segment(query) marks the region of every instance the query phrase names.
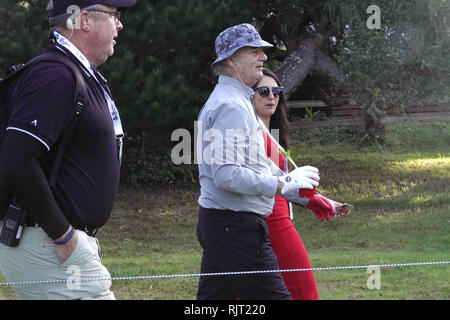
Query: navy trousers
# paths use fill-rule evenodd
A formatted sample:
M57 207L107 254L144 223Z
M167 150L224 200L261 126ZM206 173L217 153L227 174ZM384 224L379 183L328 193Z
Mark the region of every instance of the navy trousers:
M268 227L264 219L256 214L245 212L238 212L200 208L197 229L198 240L203 249L203 253L201 265L201 273L210 273L263 270L279 270L277 259L272 249L269 237ZM291 300L290 295L279 272L269 273L215 276L200 276L197 297L200 300Z

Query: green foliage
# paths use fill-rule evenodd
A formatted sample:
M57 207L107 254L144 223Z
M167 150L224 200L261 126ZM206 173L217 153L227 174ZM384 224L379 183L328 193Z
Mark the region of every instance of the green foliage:
M448 18L450 15L450 5L449 1L429 0L429 29L422 33L421 36L424 40L426 45L423 49L423 53L421 56L420 67L423 72L430 75L424 83L424 88L426 96L433 96L440 97L438 103L448 103L450 100L448 90L450 83L450 73L447 71L450 70L450 22Z
M313 24L316 31L326 39L328 35L336 36L339 45L335 49L327 40L320 49L327 53L334 53L340 69L346 77L345 83L341 84L344 91L350 93L353 103L363 107L365 115L366 130L363 134L363 140L368 144L385 142L385 130L380 120L387 108L403 109L407 104L420 104L424 105L448 103L450 99L448 88L450 84L450 76L448 72L450 60L449 42L450 34L450 2L440 0L423 0L402 1L382 0L375 2L368 0L359 1L349 0L331 1L283 0L254 1L257 8L257 16L263 26L270 24L266 33L266 37L274 33L287 44L287 53L296 50L309 22ZM381 9L381 30L372 30L367 27L367 22L371 14L366 11L371 4L375 4ZM346 53L344 48L353 50L353 54ZM280 58L280 52L275 52L275 59ZM306 120L311 119L312 114L307 114ZM350 33L345 33L348 24ZM271 61L268 65L277 65Z
M252 20L252 3L233 0L220 1L216 0L162 0L160 1L138 1L136 6L124 12L121 20L125 28L120 32L114 54L100 69L108 81L120 112L126 136L122 180L137 185L152 183L169 183L179 177L191 179L193 170L174 166L169 158L171 145L170 134L176 128L192 129L199 111L216 83L209 66L215 59L214 41L218 34L227 27ZM48 32L46 17L47 0L32 0L26 1L2 0L0 7L0 75L5 73L8 66L26 61L36 55L46 43Z
M244 4L234 0L224 1L140 1L135 8L125 13L123 18L124 30L120 33L116 55L102 67L110 82L123 115L127 132L134 135L143 133L165 139L162 143L167 144L167 134L180 127L193 129L193 121L197 118L198 112L206 100L215 82L209 67L215 56L214 41L219 32L231 25L250 20L251 14Z
M25 62L37 54L47 41L48 30L48 24L46 20L46 10L47 0L32 0L28 1L2 0L0 7L0 78L5 74L9 66Z
M124 153L122 165L122 182L133 187L154 186L158 185L183 184L191 184L196 182L198 177L198 170L197 165L174 165L171 159L171 149L157 148L157 150L147 151L142 151L136 148L127 148ZM149 147L145 149L151 150Z
M170 140L170 133L177 128L185 128L191 130L201 108L207 99L216 81L209 67L215 57L214 40L220 32L229 26L251 20L251 7L247 4L235 0L221 1L179 1L156 1L146 2L140 1L136 7L125 13L123 18L124 30L120 33L116 54L102 68L111 84L121 113L127 135L128 154L124 161L123 170L124 181L137 185L153 183L170 183L191 180L197 177L196 166L173 166L170 157L170 150L173 145Z
M312 108L306 107L305 110L305 114L303 119L301 120L304 121L313 121L317 119L320 113L320 111L316 111L314 112L313 113Z
M346 90L350 92L354 101L365 107L367 123L370 130L366 130L368 140L383 141L385 133L378 120L388 106L401 107L411 102L439 97L440 102L448 102L448 88L450 84L450 41L449 2L440 0L419 1L415 0L410 2L383 0L376 2L382 11L382 25L405 30L408 35L405 39L386 41L387 30L368 30L366 26L368 1L343 0L339 1L279 0L272 1L204 0L173 0L140 1L135 7L125 12L122 19L124 29L120 32L115 54L100 68L108 80L121 115L126 135L126 141L123 168L123 180L133 184L168 183L179 177L190 180L194 170L173 166L168 156L173 145L169 135L175 128L186 128L192 132L194 121L216 82L209 67L215 57L214 41L219 32L232 25L258 20L261 15L271 15L278 19L282 37L287 47L287 54L294 49L296 42L308 23L313 22L321 34L342 34L343 25L349 24L351 33L339 44L342 53L335 57L348 78ZM30 0L26 1L2 0L0 4L0 78L8 66L29 60L45 45L48 32L46 13L47 0ZM342 54L344 46L356 51L354 55ZM274 59L266 64L273 69L281 62ZM272 34L266 32L266 40L271 41Z
M291 134L291 138L297 141L301 141L310 146L314 145L315 143L326 144L340 143L344 142L350 144L357 145L361 145L361 138L360 138L364 131L358 127L315 127L317 128L292 130Z
M364 139L367 144L385 141L385 130L380 120L387 108L401 109L408 105L417 103L430 96L435 97L441 96L444 102L449 100L448 89L450 82L448 71L450 60L449 42L450 38L450 25L446 18L450 12L450 3L441 1L413 1L407 5L403 2L385 0L376 2L381 10L381 30L371 30L367 28L366 21L369 15L365 14L365 9L370 5L370 1L352 2L343 1L347 13L345 20L350 26L350 34L340 44L340 54L337 58L340 67L348 77L344 86L350 94L354 103L363 107L366 126ZM345 47L352 49L355 54L343 54Z

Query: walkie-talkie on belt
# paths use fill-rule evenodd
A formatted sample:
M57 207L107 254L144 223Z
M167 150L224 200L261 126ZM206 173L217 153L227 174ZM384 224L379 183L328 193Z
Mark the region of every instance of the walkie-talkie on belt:
M26 217L26 212L22 209L15 203L11 203L6 213L3 223L3 227L0 234L0 243L10 247L18 247L22 234Z

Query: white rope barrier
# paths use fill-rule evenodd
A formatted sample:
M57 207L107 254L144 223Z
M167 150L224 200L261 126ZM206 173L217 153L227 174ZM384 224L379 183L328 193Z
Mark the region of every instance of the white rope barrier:
M42 280L32 281L21 281L0 283L0 286L36 285L45 284L68 283L100 281L111 281L134 280L146 280L170 278L198 277L217 276L244 275L254 274L288 272L319 271L342 270L355 269L382 268L401 267L418 266L441 265L450 264L450 261L442 261L440 262L428 262L406 263L371 265L351 266L323 267L296 269L266 270L244 271L230 272L208 273L181 274L167 275L134 276L126 277L95 278L89 279L78 279L71 277L68 279Z

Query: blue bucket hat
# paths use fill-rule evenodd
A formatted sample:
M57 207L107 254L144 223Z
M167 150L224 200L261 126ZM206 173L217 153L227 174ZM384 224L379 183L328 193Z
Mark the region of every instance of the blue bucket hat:
M215 49L217 58L211 65L211 69L217 63L225 59L230 57L234 52L243 47L261 47L265 48L269 47L273 47L273 45L263 40L259 34L254 27L250 24L244 23L228 28L220 33L216 39L215 44Z

